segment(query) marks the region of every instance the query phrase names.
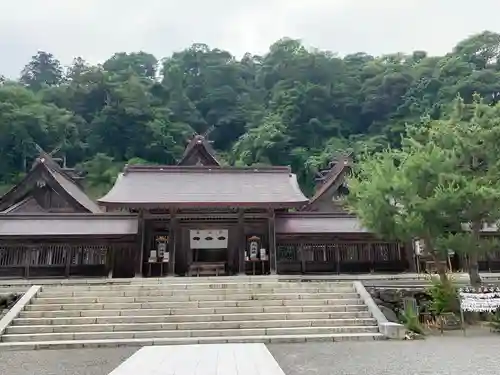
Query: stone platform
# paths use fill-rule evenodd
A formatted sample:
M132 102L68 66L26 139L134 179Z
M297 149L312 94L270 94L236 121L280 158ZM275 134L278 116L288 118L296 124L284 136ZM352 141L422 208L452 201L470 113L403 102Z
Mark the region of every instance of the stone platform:
M214 344L212 345L198 345L164 346L142 348L120 366L110 373L110 375L236 375L285 375L276 361L264 344Z

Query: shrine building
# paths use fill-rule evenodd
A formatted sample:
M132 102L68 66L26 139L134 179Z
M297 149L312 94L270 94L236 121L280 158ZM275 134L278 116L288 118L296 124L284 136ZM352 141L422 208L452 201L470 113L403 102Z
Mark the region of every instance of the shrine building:
M312 198L307 198L300 189L296 176L289 167L227 167L220 164L209 142L199 134L190 141L181 160L174 166L126 165L110 191L96 202L88 197L82 187L82 176L72 169L66 168L51 154L42 151L25 178L0 198L0 277L34 278L39 277L112 277L116 278L253 274L329 274L416 271L414 252L411 245L380 239L361 225L357 218L343 209L342 200L349 191L344 179L352 167L349 157L339 157L318 175L316 191Z

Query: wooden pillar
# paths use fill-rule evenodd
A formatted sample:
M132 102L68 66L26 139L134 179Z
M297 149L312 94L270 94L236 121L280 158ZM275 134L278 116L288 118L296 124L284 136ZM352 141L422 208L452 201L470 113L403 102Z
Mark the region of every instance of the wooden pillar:
M238 213L238 227L237 231L238 235L237 248L238 270L238 274L243 275L245 274L245 255L246 241L244 221L244 210L239 208Z
M416 264L418 260L416 254L413 244L411 241L410 241L403 244L405 252L405 255L407 259L409 266L409 271L413 273L417 273L417 266ZM398 244L399 247L402 244Z
M374 273L375 271L375 258L376 260L375 251L376 253L375 249L374 244L372 240L368 240L367 246L368 248L368 255L369 271L370 273Z
M176 210L172 209L170 211L169 241L168 242L169 259L168 266L168 274L174 277L175 273L175 264L176 252L177 230L177 225L178 221L176 213Z
M340 275L341 265L341 255L340 244L337 238L334 238L333 240L334 242L335 250L336 256L335 254L336 260L336 272L339 276Z
M70 245L66 245L64 250L65 252L65 277L68 278L70 277L70 271L72 256L72 248Z
M138 251L135 258L136 258L135 277L142 277L142 271L144 254L145 234L145 230L146 230L145 226L144 211L139 209L138 224Z
M276 274L277 270L276 244L275 221L275 213L274 209L270 209L269 212L268 226L269 230L269 254L270 274Z
M32 247L33 246L29 245L25 247L25 270L24 274L26 279L29 279L30 275L30 267L32 251Z
M108 271L108 278L113 278L114 267L115 259L115 247L112 241L107 241L108 250L107 255L107 259L108 265L107 263Z

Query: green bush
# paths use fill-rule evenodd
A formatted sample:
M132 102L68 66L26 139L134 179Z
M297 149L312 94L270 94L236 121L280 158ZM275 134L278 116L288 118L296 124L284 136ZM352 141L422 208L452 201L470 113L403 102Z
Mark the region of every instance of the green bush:
M455 313L459 308L459 303L457 289L451 279L446 282L442 282L440 278L432 278L431 281L432 284L427 291L431 298L429 309L435 319L439 324L441 333L443 333L444 329L445 314L450 313Z
M418 314L414 311L412 307L408 307L405 311L402 312L401 319L407 330L415 333L423 335L424 334L424 330L421 324L420 323Z
M429 309L434 316L438 317L445 313L450 312L456 312L458 306L457 289L451 281L451 279L448 283L444 283L438 278L432 278L431 281L432 285L428 289L427 291L431 298Z
M489 324L491 328L492 331L496 332L500 332L500 309L497 309L491 316Z

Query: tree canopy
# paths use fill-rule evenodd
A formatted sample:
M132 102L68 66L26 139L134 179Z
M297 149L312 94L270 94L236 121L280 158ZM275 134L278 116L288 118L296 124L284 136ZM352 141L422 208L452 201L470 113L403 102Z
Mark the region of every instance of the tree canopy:
M187 141L194 132L202 133L211 127L210 140L225 163L238 165L269 164L292 166L306 192L311 192L315 173L329 162L335 150L372 150L401 147L401 136L407 123L416 123L423 117L436 120L449 110L450 104L458 94L469 104L476 92L483 97L486 104L496 103L500 94L500 35L487 31L461 41L445 56L429 56L424 50L408 54L397 53L381 56L371 56L362 52L341 57L331 52L307 48L298 40L285 38L275 42L264 56L248 54L239 59L225 51L199 43L162 59L145 52L118 52L100 65L91 65L78 56L69 67L65 67L48 51L38 51L24 68L17 82L0 77L0 145L3 155L0 161L0 182L10 185L23 173L36 153L35 142L47 151L60 146L69 164L82 164L104 176L103 169L114 171L129 160L138 158L147 162L173 164L181 155ZM93 184L110 184L110 178L93 178Z
M477 286L481 283L478 264L479 258L499 246L496 240L484 234L486 228L497 225L500 215L500 163L498 159L500 152L500 103L493 105L485 103L475 94L472 102L466 105L459 97L454 103L454 109L447 117L437 120L427 119L419 123L408 125L399 149L387 149L371 155L365 154L356 167L356 171L349 182L350 192L348 199L349 206L367 227L382 237L405 241L420 240L424 245L425 252L437 262L442 279L446 280L445 269L442 262L451 250L468 256L467 264L472 286Z

